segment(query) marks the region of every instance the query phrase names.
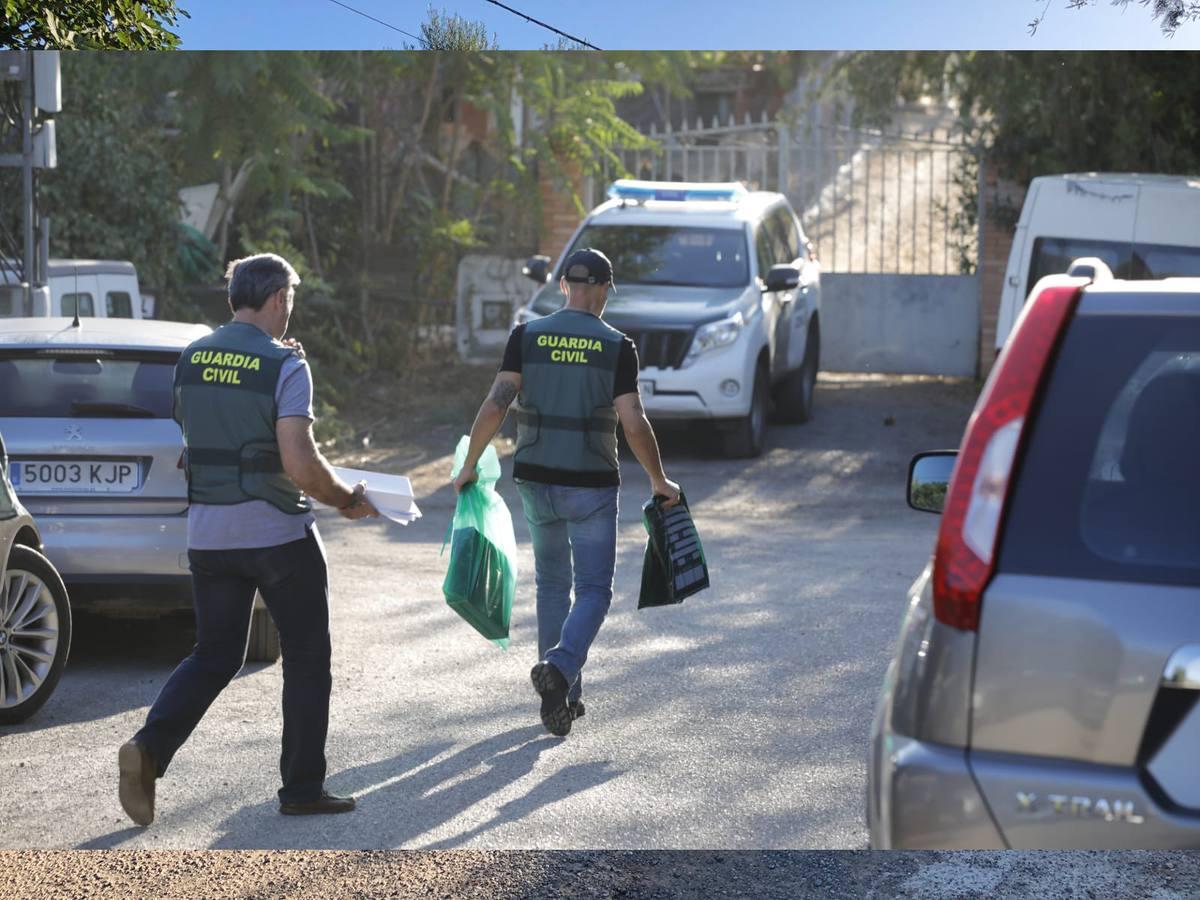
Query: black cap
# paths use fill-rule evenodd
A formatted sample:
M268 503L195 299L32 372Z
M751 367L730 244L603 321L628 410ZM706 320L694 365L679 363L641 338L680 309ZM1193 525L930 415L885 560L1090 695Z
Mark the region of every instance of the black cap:
M608 284L615 293L612 264L605 254L592 248L575 250L568 256L563 269L565 279L571 283L596 284Z

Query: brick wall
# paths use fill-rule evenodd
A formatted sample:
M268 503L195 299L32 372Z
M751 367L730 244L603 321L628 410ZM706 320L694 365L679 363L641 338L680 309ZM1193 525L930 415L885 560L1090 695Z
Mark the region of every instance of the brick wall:
M549 166L541 166L538 183L541 206L541 220L538 237L538 253L556 258L582 219L571 193L582 196L584 192L584 179L577 163L569 162L563 166L565 177L558 176L549 171Z
M1012 226L1006 221L1000 222L988 211L1011 210L1019 211L1024 199L1025 186L999 177L994 167L985 160L983 174L983 185L985 214L982 229L983 252L979 267L981 292L979 362L979 376L986 377L995 358L995 342L999 306L1010 252L1014 235ZM1007 216L1015 223L1015 215Z

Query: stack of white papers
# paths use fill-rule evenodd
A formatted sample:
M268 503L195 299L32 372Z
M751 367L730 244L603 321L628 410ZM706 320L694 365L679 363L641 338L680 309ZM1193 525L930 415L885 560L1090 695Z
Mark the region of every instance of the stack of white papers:
M366 495L382 516L401 525L407 525L422 515L415 502L410 479L404 476L338 467L334 467L334 472L344 481L353 486L361 481L366 481ZM314 499L313 505L320 508L328 508Z

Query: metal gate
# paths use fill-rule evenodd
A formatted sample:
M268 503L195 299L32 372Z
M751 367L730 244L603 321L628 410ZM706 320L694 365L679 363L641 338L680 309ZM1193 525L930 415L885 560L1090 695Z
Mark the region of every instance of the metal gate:
M748 188L783 192L801 217L806 234L815 245L823 268L823 367L830 370L969 375L976 372L979 322L979 228L964 212L971 196L978 196L978 155L943 122L921 130L885 132L837 126L815 127L765 119L649 132L656 148L616 151L625 171L637 178L686 181L743 181ZM590 185L591 199L598 204L616 172L605 173Z

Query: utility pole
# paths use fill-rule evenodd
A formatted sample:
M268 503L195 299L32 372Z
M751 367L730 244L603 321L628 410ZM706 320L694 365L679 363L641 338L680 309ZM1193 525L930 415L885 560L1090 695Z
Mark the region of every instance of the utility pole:
M35 242L36 197L34 191L33 144L34 114L34 85L32 59L31 53L26 68L26 77L21 86L21 99L22 115L21 130L22 148L21 173L23 202L22 211L23 233L23 280L26 286L25 309L32 309L32 285L36 284L37 272Z
M55 168L57 164L54 120L40 114L60 112L61 108L61 77L58 51L32 51L10 50L0 52L0 82L18 82L20 98L20 153L0 153L0 167L19 168L22 188L22 235L18 275L24 290L24 310L31 315L35 308L35 294L46 285L48 265L48 221L39 216L37 189L38 170Z

